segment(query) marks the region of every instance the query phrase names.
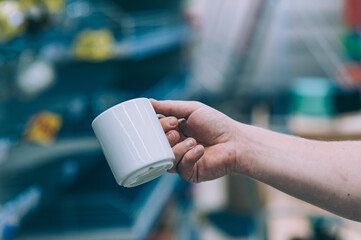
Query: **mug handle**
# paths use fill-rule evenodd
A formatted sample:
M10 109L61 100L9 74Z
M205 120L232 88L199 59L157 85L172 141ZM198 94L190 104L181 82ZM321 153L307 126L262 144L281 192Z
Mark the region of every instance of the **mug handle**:
M162 114L156 114L159 120L160 119L167 117L166 116Z

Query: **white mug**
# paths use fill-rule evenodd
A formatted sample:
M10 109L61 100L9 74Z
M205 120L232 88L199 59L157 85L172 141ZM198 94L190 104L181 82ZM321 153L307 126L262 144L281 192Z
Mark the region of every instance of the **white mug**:
M173 152L158 118L149 100L145 98L138 98L121 103L110 108L96 117L92 123L92 127L113 174L118 184L127 187L133 187L145 183L158 177L172 167L175 158Z

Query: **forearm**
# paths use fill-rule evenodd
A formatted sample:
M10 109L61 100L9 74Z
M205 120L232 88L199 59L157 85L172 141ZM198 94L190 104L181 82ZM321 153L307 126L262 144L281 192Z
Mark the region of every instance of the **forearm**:
M237 160L241 167L237 171L270 185L289 194L342 216L355 220L361 221L361 142L324 142L312 141L285 135L254 127L241 124L239 126L240 135L244 137L236 142L240 143Z

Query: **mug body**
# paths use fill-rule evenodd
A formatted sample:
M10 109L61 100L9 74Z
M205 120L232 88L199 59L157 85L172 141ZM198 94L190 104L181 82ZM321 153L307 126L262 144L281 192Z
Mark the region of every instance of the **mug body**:
M118 184L127 187L131 187L136 186L153 179L161 175L173 166L174 156L172 150L157 116L149 100L145 98L139 98L124 102L114 106L100 114L93 122L92 125L94 131L113 174Z

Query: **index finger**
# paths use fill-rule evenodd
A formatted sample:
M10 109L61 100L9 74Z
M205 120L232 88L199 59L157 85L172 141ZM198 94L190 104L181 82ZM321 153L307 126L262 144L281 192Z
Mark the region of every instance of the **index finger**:
M186 118L193 112L200 107L201 103L193 101L173 101L171 100L159 101L152 99L150 99L150 101L153 106L153 107L157 113L163 114L167 116L174 116L178 118Z

